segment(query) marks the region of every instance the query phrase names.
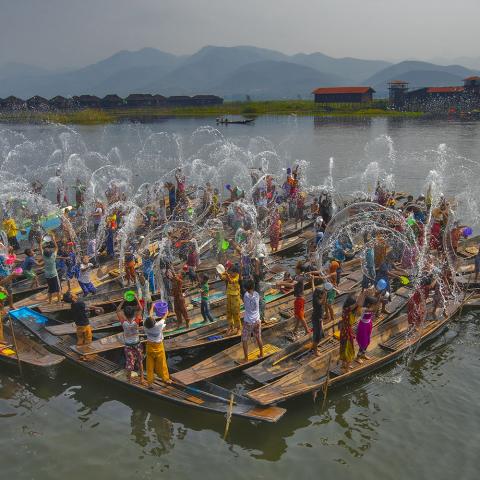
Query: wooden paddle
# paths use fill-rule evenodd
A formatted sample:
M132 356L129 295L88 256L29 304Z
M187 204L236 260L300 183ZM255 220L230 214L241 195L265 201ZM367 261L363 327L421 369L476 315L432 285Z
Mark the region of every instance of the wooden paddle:
M301 353L310 349L311 349L312 345L310 341L308 344L304 345L290 353L284 356L272 363L272 366L275 366L285 360L299 353Z
M22 376L23 378L23 372L21 362L19 357L19 353L15 334L11 315L8 315L12 336L13 341L19 369L21 377Z

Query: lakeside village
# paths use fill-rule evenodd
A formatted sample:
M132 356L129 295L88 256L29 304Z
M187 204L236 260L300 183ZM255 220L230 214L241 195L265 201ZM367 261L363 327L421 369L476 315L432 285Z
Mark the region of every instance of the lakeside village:
M353 86L323 87L313 90L314 104L318 107L322 106L325 113L335 112L335 106L350 106L352 111L374 109L380 114L382 109L397 112L418 112L435 115L473 119L480 119L480 77L474 76L464 79L464 86L458 86L410 88L408 82L397 80L388 83L389 98L385 100L374 99L375 89L367 86ZM45 113L52 112L74 112L87 109L123 112L145 109L167 112L172 109L180 110L193 109L192 114L199 113L208 108L218 108L220 113L242 113L254 115L258 113L284 113L282 109L288 100L280 101L276 107L271 101L269 106L257 112L254 108L248 109L250 101L236 102L246 106L242 111L228 111L229 103L219 96L206 94L190 96L182 95L166 97L159 94L147 94L135 93L123 98L115 94L109 94L102 98L92 95L82 95L69 98L60 95L47 99L37 95L25 100L14 96L0 99L0 113L14 113L18 114L32 112ZM315 113L307 110L303 113Z

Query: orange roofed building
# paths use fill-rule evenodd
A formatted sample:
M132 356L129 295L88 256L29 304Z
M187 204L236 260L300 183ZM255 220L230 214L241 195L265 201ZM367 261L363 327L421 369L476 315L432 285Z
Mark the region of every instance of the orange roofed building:
M318 88L312 92L314 94L316 103L363 103L372 102L373 98L374 88L362 86L360 87L332 87Z

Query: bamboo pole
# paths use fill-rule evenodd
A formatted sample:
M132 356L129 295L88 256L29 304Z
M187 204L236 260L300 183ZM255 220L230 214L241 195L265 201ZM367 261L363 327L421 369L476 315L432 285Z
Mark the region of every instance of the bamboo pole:
M330 354L328 362L328 364L326 372L326 379L324 383L323 390L323 395L322 410L323 410L326 404L327 396L328 392L329 378L330 366L331 364L332 354Z
M232 391L229 404L226 417L226 423L225 427L224 436L223 438L226 439L227 436L229 431L233 411L234 401L234 395Z

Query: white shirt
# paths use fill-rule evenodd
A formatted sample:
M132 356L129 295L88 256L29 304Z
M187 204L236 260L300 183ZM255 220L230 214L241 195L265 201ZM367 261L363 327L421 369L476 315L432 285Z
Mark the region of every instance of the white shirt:
M259 304L259 294L255 291L252 293L246 292L244 296L244 322L249 323L255 323L260 321Z
M154 327L150 328L143 327L145 332L147 337L147 341L154 343L161 343L163 340L163 331L165 327L165 319L161 319L161 320L156 321Z
M93 263L83 264L84 263L80 264L80 270L78 278L78 281L84 283L89 283L91 282L90 275L90 270L93 266Z

